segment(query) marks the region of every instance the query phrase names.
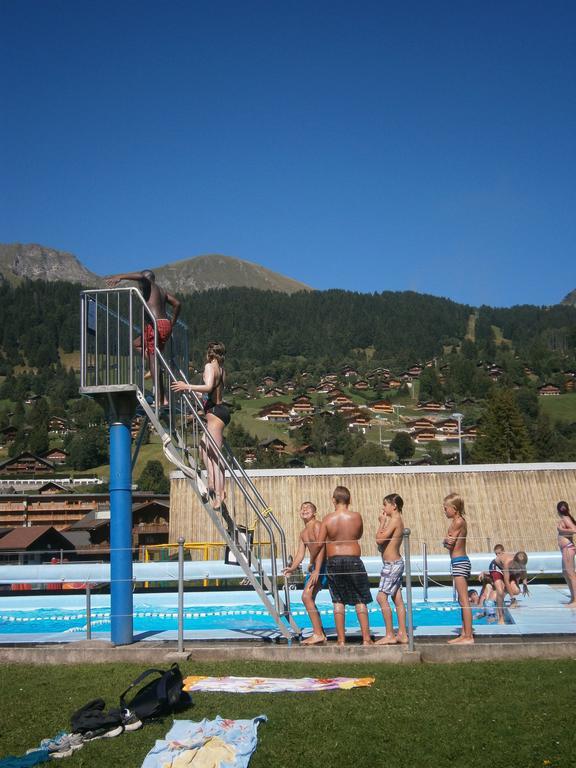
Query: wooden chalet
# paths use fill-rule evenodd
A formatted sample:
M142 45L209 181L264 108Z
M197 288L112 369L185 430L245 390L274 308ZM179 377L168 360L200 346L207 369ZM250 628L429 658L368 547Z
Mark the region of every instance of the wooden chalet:
M272 451L278 453L286 453L287 443L279 438L271 438L260 442L258 445L259 448L265 451Z
M377 414L393 414L394 412L393 406L389 400L379 400L369 404L369 409L373 412Z
M281 402L274 403L261 409L258 414L259 419L271 422L280 423L288 423L291 419L290 406Z
M359 379L353 384L353 388L359 391L365 391L369 389L370 385L368 381L364 379Z
M430 442L436 440L437 433L435 427L428 427L428 428L416 430L412 435L413 440L418 444L423 443Z
M390 378L388 382L388 385L390 389L399 389L402 385L403 382L400 379L396 378Z
M262 379L261 384L264 388L269 388L275 385L276 383L276 379L271 376L267 376Z
M18 431L16 427L12 426L8 426L0 430L0 446L9 445L13 443L16 437Z
M309 415L313 414L315 409L311 401L310 397L306 395L302 395L294 399L292 403L292 411L296 414L300 415L305 414Z
M50 562L55 553L66 552L67 559L73 559L75 549L70 540L52 526L46 525L42 526L21 527L15 528L0 539L0 563L37 564Z
M47 474L53 474L55 469L53 463L41 457L29 452L23 452L17 456L9 459L0 464L0 475L33 475L38 473Z
M548 383L538 388L538 392L539 396L557 396L561 394L560 388L552 384Z
M435 425L438 431L445 433L443 434L458 435L458 420L453 418L441 420L435 423Z
M345 405L354 405L353 399L347 395L341 393L331 397L329 401L330 405L337 407L341 407Z
M446 410L446 405L437 401L426 401L424 402L419 402L417 406L417 410L432 411L442 411Z
M367 429L371 427L371 416L364 412L358 410L355 412L345 416L349 429L357 428L360 429Z
M62 435L66 435L70 430L68 421L64 418L56 416L52 416L48 422L48 431L53 434Z
M278 386L274 386L264 391L264 397L268 398L275 397L279 397L285 395L284 389Z
M421 417L417 419L411 420L405 422L407 428L412 431L435 428L435 423L432 419L425 417Z
M69 453L61 448L54 448L42 454L42 458L56 465L61 465L66 464L69 457Z
M230 389L231 395L238 397L243 397L247 399L250 397L248 388L244 385L235 385Z

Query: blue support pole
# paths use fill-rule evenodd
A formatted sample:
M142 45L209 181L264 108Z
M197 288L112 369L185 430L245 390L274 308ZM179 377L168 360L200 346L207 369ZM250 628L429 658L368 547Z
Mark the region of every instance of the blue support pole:
M125 645L133 642L132 525L131 440L130 423L115 421L110 424L110 508L111 520L110 524L111 568L111 640L114 645Z

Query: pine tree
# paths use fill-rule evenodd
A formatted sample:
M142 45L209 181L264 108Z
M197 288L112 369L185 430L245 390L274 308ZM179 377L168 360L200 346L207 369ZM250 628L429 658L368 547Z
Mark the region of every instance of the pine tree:
M473 461L480 463L505 463L528 462L535 459L535 451L530 439L523 417L516 403L513 391L496 389L489 400L487 408L480 422L480 435L473 450Z

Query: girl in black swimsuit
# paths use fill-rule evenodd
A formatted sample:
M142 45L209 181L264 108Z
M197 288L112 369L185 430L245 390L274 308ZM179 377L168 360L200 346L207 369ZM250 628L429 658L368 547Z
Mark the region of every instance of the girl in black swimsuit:
M172 384L172 390L176 392L194 391L205 394L204 406L208 431L220 449L223 443L223 432L230 420L230 415L227 407L222 401L225 377L223 366L225 354L225 346L220 342L209 342L206 354L206 363L203 376L204 384L192 385L182 381L177 381ZM212 447L201 439L200 448L202 458L207 470L209 494L214 508L219 508L226 497L224 468Z

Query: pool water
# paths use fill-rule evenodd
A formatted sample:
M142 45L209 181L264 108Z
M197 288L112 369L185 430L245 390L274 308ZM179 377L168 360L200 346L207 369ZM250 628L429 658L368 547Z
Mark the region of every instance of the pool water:
M216 604L212 600L197 604L184 606L184 630L187 634L202 630L270 631L276 628L275 622L261 604L253 602ZM19 605L11 609L4 600L0 610L0 637L20 633L36 634L45 633L84 633L86 629L86 609L79 603L66 608L56 607L38 607L39 599L35 599L35 607L26 608ZM174 601L160 606L156 601L147 602L143 600L134 605L133 622L134 632L160 632L178 629L178 616ZM449 601L425 602L413 603L413 619L415 627L445 627L457 625L461 620L459 604ZM111 627L109 604L93 608L91 612L91 627L94 632L109 632ZM312 625L301 602L295 600L292 604L292 614L296 623L304 630ZM317 600L317 607L327 630L334 627L332 604L328 601ZM377 628L385 626L379 606L375 602L368 606L371 627ZM351 630L358 627L355 608L346 606L346 624ZM475 615L474 625L487 625L487 618ZM247 593L241 593L244 601Z

